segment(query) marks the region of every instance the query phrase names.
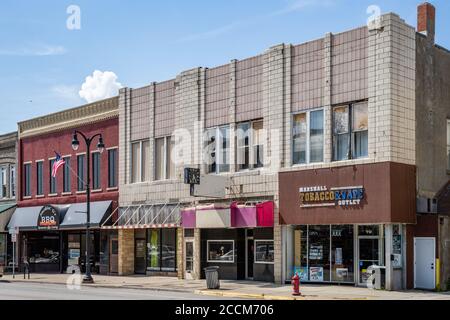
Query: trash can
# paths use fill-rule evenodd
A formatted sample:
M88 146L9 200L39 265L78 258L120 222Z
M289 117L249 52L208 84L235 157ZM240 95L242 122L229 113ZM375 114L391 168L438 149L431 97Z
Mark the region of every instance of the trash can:
M219 289L220 287L219 276L219 272L218 274L219 267L217 266L214 266L210 267L204 268L206 278L207 288L208 289Z
M374 274L373 283L373 288L377 290L379 290L383 289L384 285L384 277L385 267L383 266L373 265L370 267L372 270L372 274Z

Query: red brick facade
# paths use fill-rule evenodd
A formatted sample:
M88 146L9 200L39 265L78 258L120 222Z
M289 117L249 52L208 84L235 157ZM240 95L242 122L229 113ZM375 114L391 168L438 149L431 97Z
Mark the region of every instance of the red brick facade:
M73 151L71 144L74 129L78 130L89 136L99 133L103 135L105 146L105 151L101 156L101 165L100 169L101 179L101 191L94 191L91 196L91 201L98 201L113 200L113 210L118 206L118 188L108 189L108 154L107 150L110 148L117 148L119 144L119 139L118 118L111 119L85 125L70 129L23 138L19 139L18 160L18 192L18 207L40 206L48 204L65 204L86 202L86 194L77 192L77 178L74 172L77 171L77 155L86 151L85 143L79 135L80 145L79 150ZM63 194L63 167L59 169L56 180L57 192L57 196L49 196L50 180L50 159L55 157L55 151L59 153L62 157L70 156L70 165L73 170L71 173L71 190L70 194ZM24 198L24 163L31 163L31 198ZM36 161L43 160L43 196L37 196L37 168ZM94 141L90 151L95 151L97 142L98 141Z

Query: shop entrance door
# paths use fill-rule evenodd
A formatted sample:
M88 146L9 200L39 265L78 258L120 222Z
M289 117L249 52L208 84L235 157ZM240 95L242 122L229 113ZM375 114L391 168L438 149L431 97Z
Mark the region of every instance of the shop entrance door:
M367 285L367 282L371 274L367 272L369 267L375 265L380 266L380 242L378 237L365 237L359 239L359 265L358 269L359 281L359 285L363 286Z
M136 239L135 242L135 273L138 274L145 274L146 272L146 240L144 239Z
M253 280L254 257L255 255L253 231L254 230L247 230L246 233L246 279L251 280Z
M185 278L191 281L194 277L193 276L194 265L193 267L194 259L194 241L192 240L186 240L185 245L185 250L186 254L185 255Z
M434 290L436 286L435 269L435 238L414 238L414 286L419 289Z
M118 273L118 239L116 238L110 238L110 273Z

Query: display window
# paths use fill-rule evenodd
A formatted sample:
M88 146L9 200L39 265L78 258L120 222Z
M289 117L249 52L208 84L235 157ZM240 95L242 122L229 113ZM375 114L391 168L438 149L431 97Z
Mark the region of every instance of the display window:
M255 263L268 263L270 264L274 263L274 241L272 240L255 240Z
M294 261L293 274L297 273L300 277L301 281L312 282L326 282L349 283L354 283L354 238L353 225L343 225L339 226L329 225L324 225L320 226L305 226L297 227L294 231Z
M172 272L176 271L176 240L177 238L176 233L176 229L150 229L147 234L147 270L152 271L163 271Z
M208 240L207 243L207 262L224 263L234 263L235 259L235 249L233 240Z
M60 238L58 234L44 233L35 233L37 234L30 235L27 240L27 250L29 263L34 264L59 264L60 260Z

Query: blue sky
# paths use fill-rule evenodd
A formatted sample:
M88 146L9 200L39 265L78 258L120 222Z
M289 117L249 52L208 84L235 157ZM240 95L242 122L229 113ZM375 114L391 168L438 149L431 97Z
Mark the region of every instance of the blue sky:
M181 71L200 66L210 67L226 63L233 59L241 59L260 53L270 46L284 42L295 44L322 37L326 32L340 32L365 24L369 15L366 9L371 5L379 6L382 13L396 12L410 24L416 26L416 8L420 0L255 0L168 0L162 1L126 0L41 0L37 1L21 0L2 0L0 6L0 95L1 99L0 134L16 130L16 122L87 103L79 96L78 92L86 77L96 70L114 72L118 77L117 81L127 87L139 87L154 81L161 81L175 77ZM437 43L450 49L450 1L446 0L431 1L437 8ZM68 30L65 23L69 16L66 11L70 5L77 5L81 10L81 30Z

